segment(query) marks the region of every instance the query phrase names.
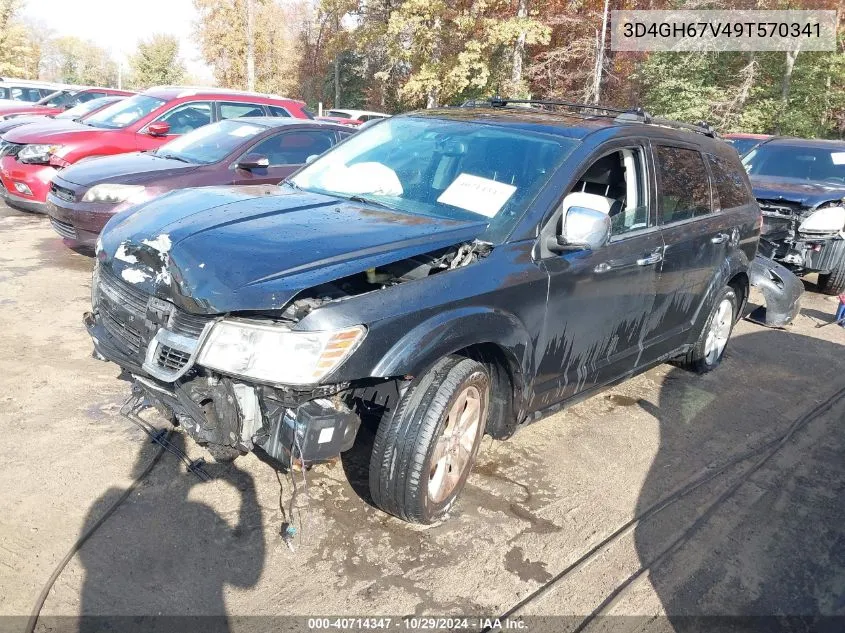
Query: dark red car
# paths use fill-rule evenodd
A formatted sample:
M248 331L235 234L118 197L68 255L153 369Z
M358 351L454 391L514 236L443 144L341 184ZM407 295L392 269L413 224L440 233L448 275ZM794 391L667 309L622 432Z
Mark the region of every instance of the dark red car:
M29 211L46 212L46 200L51 178L61 169L86 158L155 149L176 137L215 121L244 116L272 116L311 119L304 109L304 102L261 94L213 89L202 89L175 87L157 87L126 99L86 118L83 122L68 122L45 131L33 130L26 126L12 130L3 135L0 145L0 194L9 206Z
M119 211L174 189L215 185L276 184L291 174L310 158L320 154L355 132L346 127L327 123L289 118L258 117L225 120L198 129L170 142L154 151L101 158L84 162L61 171L53 178L47 203L52 225L70 246L93 246L99 233L108 220Z
M34 103L21 102L13 104L0 104L0 120L5 120L16 116L35 115L53 115L58 114L65 110L94 99L107 96L132 96L135 92L108 88L91 87L87 88L79 87L72 87L59 90Z

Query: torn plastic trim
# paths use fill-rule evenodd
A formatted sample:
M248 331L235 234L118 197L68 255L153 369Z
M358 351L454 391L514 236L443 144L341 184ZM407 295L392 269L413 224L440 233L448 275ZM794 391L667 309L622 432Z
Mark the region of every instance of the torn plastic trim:
M784 266L768 258L758 255L751 263L749 274L750 285L761 292L766 304L755 309L747 318L756 323L770 327L784 327L793 321L800 311L800 303L804 290L803 282L794 274Z
M420 280L470 265L488 256L494 250L491 243L478 240L463 242L450 247L408 257L312 287L301 291L282 309L266 316L291 324L297 323L314 310L328 303L336 302L386 289L397 285Z

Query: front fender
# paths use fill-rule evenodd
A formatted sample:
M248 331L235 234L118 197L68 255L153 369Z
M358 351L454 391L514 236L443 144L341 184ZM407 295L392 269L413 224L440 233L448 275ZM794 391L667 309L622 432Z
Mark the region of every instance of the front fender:
M372 369L371 377L412 376L420 375L439 359L469 346L483 344L493 344L501 348L508 358L517 388L522 387L524 376L531 375L532 354L533 344L526 328L514 315L488 307L465 307L439 313L418 325L396 342Z

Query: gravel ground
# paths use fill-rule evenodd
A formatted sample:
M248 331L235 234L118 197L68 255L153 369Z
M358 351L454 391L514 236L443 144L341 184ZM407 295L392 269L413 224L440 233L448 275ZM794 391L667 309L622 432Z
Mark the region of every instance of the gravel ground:
M574 616L555 623L556 630L576 629L590 613L645 617L627 622L683 630L696 626L695 615L845 615L845 397L829 399L845 386L845 328L814 326L833 317L835 300L814 293L809 283L801 315L787 331L769 330L744 321L738 324L722 367L703 378L665 365L530 427L508 442L484 441L478 464L449 522L432 527L409 526L378 511L366 503L366 436L340 463L315 468L299 481L292 519L300 529L292 552L278 535L290 511L292 481L250 454L230 466L210 464L213 482L202 483L169 454L68 565L46 600L38 630L51 630L52 615L228 614L232 629L256 627L237 615L497 615L515 609L518 614ZM80 316L89 307L91 258L66 249L42 217L0 208L0 420L5 435L0 446L0 615L27 615L44 581L74 541L151 460L157 449L117 411L129 392L115 365L95 361ZM195 458L205 453L178 433L173 438ZM20 627L22 621L6 618L4 628ZM147 413L154 425L165 421Z

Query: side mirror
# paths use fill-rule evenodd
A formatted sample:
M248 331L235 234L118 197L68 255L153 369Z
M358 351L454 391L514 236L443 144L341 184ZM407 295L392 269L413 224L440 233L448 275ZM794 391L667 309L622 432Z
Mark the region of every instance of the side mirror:
M236 163L236 169L241 169L249 171L255 169L268 168L270 163L268 157L255 153L249 153Z
M555 253L584 250L595 250L602 247L609 241L611 233L611 221L608 214L598 210L580 206L571 206L564 212L563 221L563 235L552 237L547 243L548 250Z
M152 136L166 136L170 130L170 125L166 122L155 122L148 125L147 129L147 133Z

